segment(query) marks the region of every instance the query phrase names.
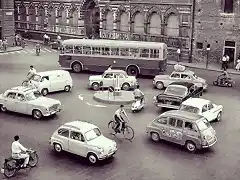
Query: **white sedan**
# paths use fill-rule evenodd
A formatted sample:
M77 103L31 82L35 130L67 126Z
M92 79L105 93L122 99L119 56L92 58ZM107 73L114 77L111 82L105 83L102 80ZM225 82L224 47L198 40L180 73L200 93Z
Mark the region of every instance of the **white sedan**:
M221 105L217 105L212 103L211 101L199 98L190 98L182 103L180 107L180 110L195 113L203 116L210 122L216 120L216 121L220 121L222 116L223 106Z

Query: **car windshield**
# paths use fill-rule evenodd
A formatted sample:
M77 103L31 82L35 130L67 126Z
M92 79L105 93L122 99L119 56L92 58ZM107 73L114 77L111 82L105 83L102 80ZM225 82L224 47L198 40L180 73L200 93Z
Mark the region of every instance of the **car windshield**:
M90 141L97 138L97 137L101 136L101 133L99 129L97 128L95 128L85 133L86 140L89 141Z
M205 119L205 118L197 122L197 125L200 131L203 131L209 128L210 127L211 127L210 123L206 120L208 119Z
M192 106L182 104L180 107L180 110L194 113L198 114L200 110L199 109L199 108Z
M33 91L28 93L25 95L25 96L28 101L37 99L37 98L41 96L41 93L38 91Z
M168 86L166 90L165 89L165 94L171 95L184 96L187 94L187 88L186 87L174 86L170 86L172 85Z
M39 75L34 75L34 76L32 80L38 82L41 80L41 76Z

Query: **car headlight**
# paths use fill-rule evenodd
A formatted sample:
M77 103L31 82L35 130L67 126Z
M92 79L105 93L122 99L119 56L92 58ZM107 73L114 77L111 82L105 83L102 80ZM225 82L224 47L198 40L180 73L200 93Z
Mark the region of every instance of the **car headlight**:
M100 154L103 154L104 150L103 148L98 148L97 146L97 150L98 150Z
M117 147L117 143L115 141L114 143L114 147L116 148Z

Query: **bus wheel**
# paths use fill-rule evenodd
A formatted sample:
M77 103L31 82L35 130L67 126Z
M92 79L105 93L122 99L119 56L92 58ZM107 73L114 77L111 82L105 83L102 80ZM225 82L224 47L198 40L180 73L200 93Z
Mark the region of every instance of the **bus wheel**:
M129 66L127 69L127 74L131 76L136 76L136 78L139 74L139 71L137 67L138 66L131 65L133 66Z
M80 73L82 71L82 67L80 63L76 62L72 64L72 68L73 72L78 73Z

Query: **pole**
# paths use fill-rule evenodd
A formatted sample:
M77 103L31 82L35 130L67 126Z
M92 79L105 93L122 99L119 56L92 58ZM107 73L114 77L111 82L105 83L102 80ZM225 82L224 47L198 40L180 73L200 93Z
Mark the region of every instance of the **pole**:
M191 28L191 32L190 39L191 37L190 42L190 50L189 59L189 63L192 63L193 49L194 36L195 20L195 10L196 0L192 0L192 13L191 11L192 17Z
M207 56L206 65L206 69L208 69L209 59L209 50L207 50Z

